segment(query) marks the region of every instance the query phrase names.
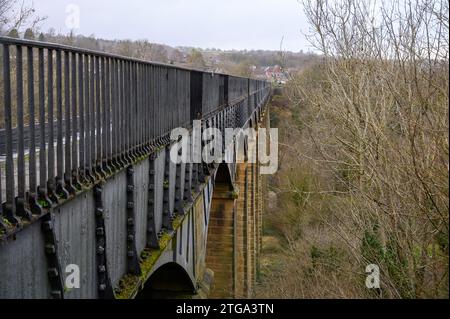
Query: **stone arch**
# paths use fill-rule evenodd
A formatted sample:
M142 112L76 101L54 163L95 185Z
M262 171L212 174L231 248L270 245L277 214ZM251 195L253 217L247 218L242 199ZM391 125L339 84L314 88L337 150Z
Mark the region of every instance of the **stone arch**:
M174 262L168 262L157 268L146 282L143 288L139 292L135 298L140 299L167 298L181 298L184 296L190 296L196 293L196 287L191 278L184 268L180 265Z
M232 190L233 186L233 181L232 174L229 167L227 163L221 163L218 168L216 172L214 182L215 182L215 186L220 185L226 186L228 185L230 190Z

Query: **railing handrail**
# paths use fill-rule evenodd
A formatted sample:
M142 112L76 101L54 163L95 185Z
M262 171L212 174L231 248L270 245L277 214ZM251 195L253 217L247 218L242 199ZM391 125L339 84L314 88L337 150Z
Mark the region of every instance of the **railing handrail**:
M236 78L256 80L267 82L267 81L253 77L246 77L225 73L202 70L191 67L187 67L160 62L152 61L136 58L125 56L118 54L110 53L103 51L89 49L61 44L51 42L16 38L5 36L0 36L0 44L19 45L38 48L58 50L66 51L74 53L99 56L100 57L119 59L125 61L145 64L147 65L158 66L181 70L199 72L216 75L232 76Z
M174 127L187 126L188 130L193 120L200 119L206 121L205 125L223 129L227 127L243 127L259 118L262 104L269 94L270 85L267 81L193 69L59 44L0 36L0 45L3 49L3 87L4 129L0 129L0 137L5 143L5 169L0 167L0 231L8 230L2 221L7 220L17 229L20 219L32 221L48 211L53 204L59 205L100 181L129 166L163 147L167 147L170 132ZM6 176L4 190L1 175ZM24 116L26 108L28 118Z

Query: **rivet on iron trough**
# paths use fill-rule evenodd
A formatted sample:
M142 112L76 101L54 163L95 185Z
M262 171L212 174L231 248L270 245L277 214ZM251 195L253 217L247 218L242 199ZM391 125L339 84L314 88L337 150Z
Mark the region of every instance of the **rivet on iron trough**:
M97 236L102 236L104 235L104 231L103 227L98 227L97 229L96 227L96 232Z
M103 248L105 247L99 246L97 249L97 254L102 255L103 254L105 249Z
M50 268L49 267L48 272L49 277L53 277L53 278L58 276L58 274L59 274L57 269L55 268Z
M46 246L45 244L45 252L48 254L54 254L56 251L55 245L51 244L47 244Z

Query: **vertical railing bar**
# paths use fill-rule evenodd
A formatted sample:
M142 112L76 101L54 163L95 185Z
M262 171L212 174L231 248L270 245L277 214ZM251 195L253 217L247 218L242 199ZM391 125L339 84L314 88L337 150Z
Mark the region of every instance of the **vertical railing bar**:
M128 130L129 130L129 122L130 110L129 112L130 107L129 98L130 100L129 87L130 83L129 76L129 63L128 61L124 61L124 103L123 107L124 133L124 147L126 159L127 164L128 163L130 159L129 154L130 138Z
M117 88L118 90L117 81L117 59L111 59L111 124L112 129L111 131L112 135L111 136L111 146L112 162L116 168L117 165L117 115L118 101L117 97L118 95Z
M143 117L142 110L142 94L143 90L142 89L143 85L142 76L142 68L141 64L137 64L138 70L138 74L137 72L138 78L137 88L138 94L138 98L137 102L138 108L138 114L137 118L139 130L138 133L138 141L139 149L142 156L142 146L143 142L142 135L142 128L143 130L142 121Z
M131 111L131 125L130 129L132 146L132 150L133 158L137 157L136 150L136 141L137 131L138 129L136 124L137 110L137 103L136 88L137 90L136 83L136 68L137 64L133 62L132 61L131 68Z
M18 199L23 201L25 197L25 174L24 143L23 106L23 63L22 48L19 44L16 48L16 74L17 96L17 116L18 138L18 157L17 161L18 169Z
M164 68L163 81L163 106L164 110L167 110L169 106L170 108L169 101L169 74L168 70L165 66ZM165 116L164 125L163 135L167 132L169 125L171 116L170 112L164 112Z
M118 154L118 135L117 137L118 131L117 121L118 119L117 114L119 103L118 98L119 94L118 89L118 59L111 59L112 67L112 86L111 90L112 94L112 159L115 167L119 167L117 160Z
M132 113L131 94L131 62L126 61L126 78L125 82L126 86L125 100L126 102L125 106L126 126L126 145L128 160L131 161L131 148L132 138L130 132L130 127L131 121L130 123Z
M128 63L127 64L127 98L128 96L127 103L126 111L127 115L127 147L130 160L132 160L133 156L132 151L132 146L133 140L131 131L132 125L133 104L132 93L132 63L130 62Z
M136 90L135 88L136 94L136 115L135 115L137 131L136 132L136 145L138 146L137 150L138 154L140 154L141 148L141 140L140 136L141 132L141 123L140 119L141 115L140 111L141 103L141 95L140 97L141 92L140 73L141 69L139 63L136 63L136 70L135 79Z
M16 77L17 113L18 143L17 150L18 154L17 163L18 191L16 201L16 214L29 220L31 217L30 213L25 207L25 167L24 144L24 116L23 73L23 53L21 45L16 45ZM2 202L0 197L0 208Z
M151 139L153 142L156 136L156 119L155 115L156 97L156 87L155 82L156 82L155 78L156 68L155 66L150 66L150 77L151 93L151 97L150 101L151 107L150 113L151 119L151 125L150 129Z
M39 107L39 118L40 136L39 159L39 168L40 172L39 177L39 185L38 190L40 202L43 207L47 207L51 206L51 202L47 196L47 168L46 145L46 135L45 102L45 95L44 52L44 48L38 48L38 67Z
M34 66L33 47L27 47L27 68L28 72L27 76L28 86L29 132L29 188L28 199L32 213L35 214L41 214L42 210L37 201L37 178L36 155L36 147L35 124L35 113L34 74Z
M34 196L36 193L36 174L35 141L35 126L34 95L34 70L33 47L27 47L27 77L28 92L29 134L29 185L30 195Z
M55 141L54 132L54 84L53 77L54 79L53 62L53 50L48 48L47 55L47 92L48 114L48 126L49 130L48 147L48 178L47 187L48 195L51 201L56 203L58 199L55 192L56 191L55 172L55 156L54 145Z
M106 81L105 62L105 58L101 57L100 60L101 66L100 64L101 72L100 74L101 78L101 88L100 92L101 96L101 112L102 116L101 119L102 127L101 131L102 147L102 154L101 161L102 169L108 174L107 165L107 134L108 128L107 123L106 100Z
M116 59L112 59L111 62L111 118L111 126L112 130L111 151L112 154L111 159L114 166L116 166L116 157L117 141L116 134L117 130L116 121L117 99L117 82L116 75L117 77L116 63Z
M96 165L100 176L103 176L102 163L102 152L101 129L101 111L100 88L100 58L97 56L95 56L95 94L96 110L95 114L96 124L95 132L96 138Z
M150 95L150 139L152 142L152 148L154 145L155 131L156 127L156 123L154 113L155 105L156 101L155 82L155 78L154 80L155 74L155 67L153 66L149 66L150 71L149 75L151 92Z
M97 164L96 159L96 125L95 113L96 93L95 88L96 90L95 71L95 58L93 55L88 56L90 61L89 78L90 78L89 83L89 103L90 125L90 159L91 171L94 182L98 178L97 174L96 165Z
M165 97L166 88L165 90L166 84L166 71L163 66L160 69L161 73L160 80L160 103L159 107L158 112L160 116L160 125L161 130L160 135L162 135L165 133L165 129L166 125L165 126L167 116L167 112L163 112L161 111L166 109L166 95Z
M169 118L168 125L169 125L166 132L170 130L173 126L175 121L174 122L176 115L176 111L174 103L176 99L176 81L174 77L174 70L170 69L167 70L168 74L168 89L167 91L169 111Z
M122 60L118 60L118 108L117 112L118 130L118 152L119 162L120 166L124 165L123 160L124 159L123 154L124 149L123 136L124 132L123 131L123 105L124 105L123 101L124 89L123 84L124 64Z
M148 92L149 94L148 80L147 75L148 77L148 67L147 65L143 65L143 136L144 148L146 152L148 151L147 147L148 143L148 133L147 135L149 123L148 110Z
M159 119L158 115L159 105L159 66L154 66L153 78L154 88L154 104L153 108L154 128L154 138L157 139L157 138L160 134L159 133Z
M111 119L111 164L113 168L115 168L116 150L116 142L117 144L116 135L116 101L117 103L116 96L117 92L116 83L116 60L112 58L110 62L111 64L110 68L111 82Z
M84 93L85 97L84 104L85 122L84 126L85 132L84 142L85 158L85 174L87 178L87 182L93 181L92 179L91 148L91 122L90 124L91 119L90 106L91 102L90 81L90 60L89 55L84 54L84 61Z
M132 79L133 87L132 95L133 97L133 115L132 119L133 127L132 131L133 137L133 148L135 156L137 156L138 137L139 127L137 122L138 112L138 90L137 83L138 71L137 67L138 67L137 63L133 63L133 75Z
M173 82L172 87L174 94L170 94L173 96L172 99L173 118L173 122L171 128L172 129L175 127L179 126L179 117L180 119L179 112L180 108L179 101L180 103L179 94L178 76L176 68L170 71L173 73L173 78L172 76Z
M63 109L62 86L62 55L60 50L56 50L56 79L57 107L57 146L56 155L57 170L56 187L57 195L63 199L68 197L68 193L65 188L64 171L64 163L63 150L64 146L63 141Z
M141 153L142 156L144 154L143 150L144 138L143 133L144 127L143 122L145 118L144 113L143 102L144 104L144 82L143 78L144 74L144 66L143 64L139 64L139 81L138 85L139 91L139 114L138 118L140 131L139 141Z
M156 81L157 85L157 95L158 93L157 102L157 106L155 110L158 124L158 130L157 135L158 137L162 135L162 123L163 119L161 115L161 104L162 100L161 96L162 90L162 67L157 67L158 71L157 72L157 77Z
M111 99L111 94L110 89L111 85L110 72L110 61L109 57L104 59L105 67L104 73L105 79L105 85L104 89L105 93L105 131L106 153L106 159L105 163L110 173L112 172L110 167L111 157Z
M135 63L135 73L134 77L135 89L135 128L136 126L135 133L135 139L136 137L135 143L136 147L135 147L137 156L138 155L140 155L140 118L139 120L140 114L140 85L139 81L140 73L140 67L139 63Z
M147 142L149 146L149 151L150 149L150 143L152 139L152 133L151 135L153 125L152 120L153 119L152 114L153 95L152 80L151 76L152 74L152 69L151 65L147 65L147 88L148 92L147 103L147 116L148 114L147 123Z
M125 63L122 59L119 62L119 95L120 93L119 100L119 140L120 150L119 148L120 153L121 165L125 165L126 160L125 159L125 121L124 117L125 99Z
M70 193L76 192L72 186L72 178L71 169L72 165L71 150L71 124L70 91L70 54L68 51L64 51L64 110L65 114L64 127L65 139L64 144L65 150L65 154L64 158L65 162L65 170L64 177L66 188Z
M146 92L145 73L146 65L142 64L140 64L140 81L139 85L140 89L141 105L140 107L141 111L140 121L141 123L141 146L142 154L145 154L145 122L146 118L145 107L145 98Z
M72 127L71 153L72 159L71 164L71 176L73 185L78 189L81 189L78 178L78 122L78 105L79 101L77 101L77 55L74 51L71 54L71 105L73 126Z
M145 104L146 98L146 87L145 74L146 66L145 64L141 64L141 80L140 84L141 92L141 119L140 117L141 125L141 145L143 154L145 154L145 140L146 142L145 134L146 114Z
M147 74L148 80L148 92L149 90L148 101L148 140L150 148L150 150L153 145L153 136L152 132L154 127L154 123L153 121L154 119L153 114L154 98L153 75L153 67L150 65L148 65L148 76Z
M79 118L80 122L79 131L79 165L78 172L80 179L80 183L86 183L85 176L86 168L86 164L85 157L86 159L85 144L85 107L84 80L85 82L84 73L84 55L80 53L78 56L78 94Z
M123 106L122 110L123 120L123 142L124 148L123 146L125 162L128 163L130 159L129 154L129 138L128 129L129 103L129 65L128 61L123 61L123 65L124 69L123 74L123 85L124 89L123 98Z
M149 68L148 65L143 65L144 70L143 71L143 82L144 80L143 89L143 94L144 100L143 104L144 116L144 122L143 120L144 127L143 134L145 149L148 154L149 148L148 149L149 144L148 131L150 118L149 115L149 99L150 89L148 85L148 72Z
M106 162L111 171L111 166L110 168L112 154L111 147L112 147L111 142L112 131L111 118L111 66L110 64L111 62L109 58L105 58L106 68L105 70L106 74L106 80L105 84L106 96Z
M128 100L129 96L128 95L128 87L129 83L128 74L128 63L125 59L122 62L122 70L121 75L122 87L121 104L122 102L121 109L121 116L122 148L122 152L125 164L127 164L129 159L128 156L128 114L127 110L129 105Z
M123 80L122 76L123 72L123 65L122 60L118 60L117 63L117 112L116 110L117 116L117 154L119 165L121 166L123 165L122 160L123 141L122 134L123 134L122 129L122 123L123 117L122 119L123 95L123 85L122 87Z
M155 116L157 119L157 128L158 126L157 136L161 136L162 134L162 118L160 110L161 110L161 100L162 80L162 67L157 67L157 76L156 80L157 90L157 105L155 111Z
M163 82L162 75L163 77L162 67L158 67L158 76L157 80L158 86L158 103L156 111L157 112L158 124L158 136L161 136L163 133L163 117L161 114L162 106L163 108L162 101L162 96Z
M3 83L4 105L4 119L6 138L6 162L5 166L6 184L5 186L6 190L6 201L3 208L5 218L14 225L18 223L18 220L15 216L15 190L14 171L13 152L12 129L12 114L11 91L10 49L8 44L3 44ZM3 204L1 200L0 204Z
M123 147L123 151L125 162L127 164L129 159L128 154L128 142L129 138L128 133L128 114L127 110L129 106L129 101L128 103L129 98L128 91L129 80L128 75L128 70L129 70L127 61L123 61L123 72L122 76L123 80L123 93L122 98L123 102L122 109L122 117Z
M121 160L123 165L127 164L126 163L126 158L125 154L126 150L126 141L125 136L126 138L125 123L125 103L126 86L125 84L126 80L125 78L126 74L125 69L126 71L126 64L124 60L120 60L120 115L119 119L120 137L120 146Z

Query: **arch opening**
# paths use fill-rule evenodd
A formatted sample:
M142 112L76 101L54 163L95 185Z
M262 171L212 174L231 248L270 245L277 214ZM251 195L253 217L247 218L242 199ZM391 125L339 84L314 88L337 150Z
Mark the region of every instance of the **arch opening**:
M191 279L182 266L174 262L170 262L163 265L156 270L154 272L147 281L137 295L135 299L155 299L178 298L182 298L186 296L195 294L196 288L192 282Z
M217 186L224 187L228 187L229 191L233 189L233 184L230 170L227 164L225 163L221 163L218 168L215 177L214 181L215 185L215 190Z

